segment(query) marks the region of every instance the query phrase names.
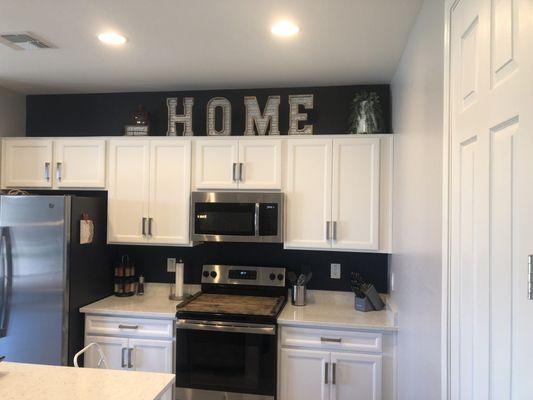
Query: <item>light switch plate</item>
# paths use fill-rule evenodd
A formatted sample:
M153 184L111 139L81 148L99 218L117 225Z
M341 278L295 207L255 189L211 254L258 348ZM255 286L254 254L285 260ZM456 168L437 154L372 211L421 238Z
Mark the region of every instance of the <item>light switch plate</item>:
M331 266L331 270L330 275L331 279L340 279L341 277L341 264L337 263L332 263Z
M167 272L175 272L176 270L176 258L167 258Z

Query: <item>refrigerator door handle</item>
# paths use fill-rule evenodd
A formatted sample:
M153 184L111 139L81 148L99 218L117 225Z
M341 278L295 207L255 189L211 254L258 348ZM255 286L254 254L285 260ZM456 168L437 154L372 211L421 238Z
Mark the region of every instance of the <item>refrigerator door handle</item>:
M3 278L4 276L3 285L2 308L0 312L0 338L7 336L7 327L9 308L9 303L12 281L12 270L10 256L8 246L7 227L1 227L0 245L0 249L2 257L3 271Z

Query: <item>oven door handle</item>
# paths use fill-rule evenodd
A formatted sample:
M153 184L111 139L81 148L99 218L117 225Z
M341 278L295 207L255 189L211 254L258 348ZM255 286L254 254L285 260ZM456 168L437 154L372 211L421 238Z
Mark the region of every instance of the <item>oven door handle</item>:
M179 319L176 324L177 329L197 330L221 332L227 332L251 334L276 335L276 329L275 325L249 324L232 323L212 321L196 321Z

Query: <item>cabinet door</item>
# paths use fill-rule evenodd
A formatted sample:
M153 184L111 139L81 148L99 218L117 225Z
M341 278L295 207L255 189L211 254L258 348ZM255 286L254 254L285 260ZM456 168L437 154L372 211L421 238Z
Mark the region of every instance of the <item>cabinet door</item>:
M5 139L3 142L3 153L4 157L3 164L3 186L10 188L52 188L52 141L48 140L14 139Z
M285 248L332 248L327 231L327 222L331 220L332 139L288 139L286 177L286 219Z
M378 355L339 353L331 353L331 400L381 400L382 376L382 356Z
M141 243L147 241L147 224L143 224L143 218L148 218L149 186L149 140L121 139L109 141L109 164L108 174L109 178L108 197L108 242L115 243Z
M333 144L333 174L332 197L332 247L340 249L363 250L379 250L379 195L380 173L380 139L376 138L365 139L355 138L353 139L334 139Z
M128 338L97 336L88 336L85 337L85 345L89 345L91 343L97 343L101 348L103 352L109 369L127 369L127 364L128 356L127 352L128 346ZM97 364L99 359L99 353L95 347L91 347L84 355L84 367L93 368L97 368Z
M194 165L195 185L196 189L220 189L237 188L238 184L234 175L234 170L238 161L238 140L212 139L196 140L195 147L195 161Z
M244 189L281 189L281 154L282 140L262 140L254 139L252 140L239 140L239 158L241 177L239 184L239 188Z
M305 350L287 349L280 349L281 357L279 378L280 382L279 392L280 396L280 400L328 400L330 395L329 390L331 378L328 367L330 359L329 352Z
M150 169L150 181L149 228L149 239L150 243L167 244L186 244L190 243L189 232L190 192L191 144L189 140L172 139L168 140L151 140Z
M106 183L105 180L105 140L58 140L54 142L55 186L59 188L104 188Z

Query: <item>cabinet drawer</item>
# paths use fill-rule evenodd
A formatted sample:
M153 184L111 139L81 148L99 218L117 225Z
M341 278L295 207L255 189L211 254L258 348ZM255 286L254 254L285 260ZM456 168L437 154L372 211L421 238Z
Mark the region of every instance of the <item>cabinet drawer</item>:
M110 317L90 315L86 315L85 328L86 334L107 335L117 335L135 337L168 338L173 338L174 325L172 320L143 319L133 318Z
M323 349L346 350L353 351L378 353L382 352L382 334L373 332L347 331L329 330L309 328L281 327L281 346L301 347Z

